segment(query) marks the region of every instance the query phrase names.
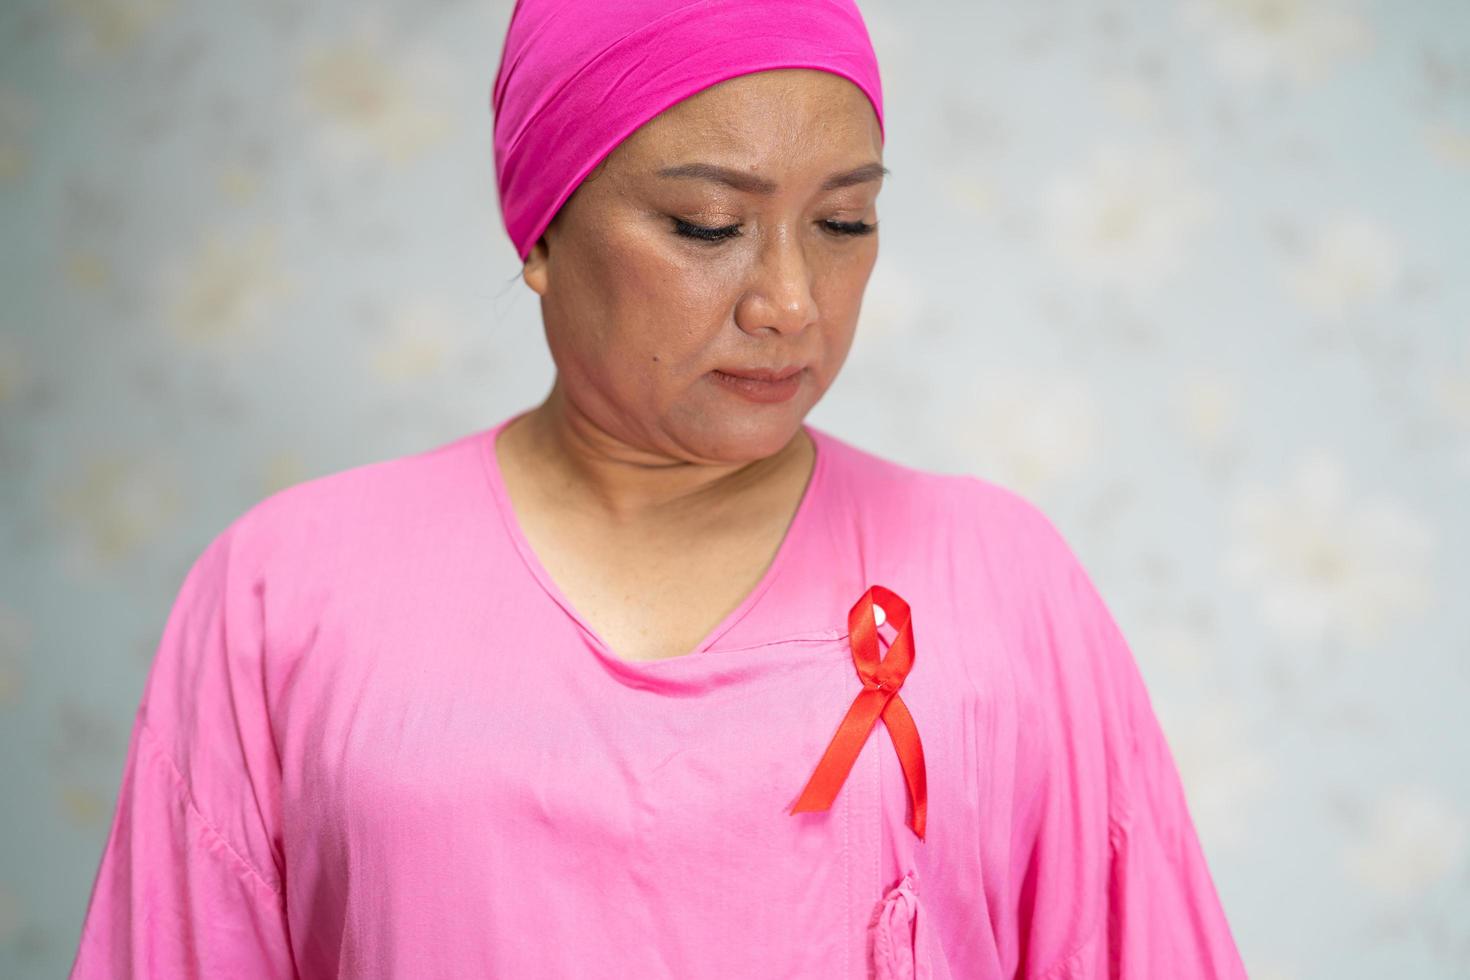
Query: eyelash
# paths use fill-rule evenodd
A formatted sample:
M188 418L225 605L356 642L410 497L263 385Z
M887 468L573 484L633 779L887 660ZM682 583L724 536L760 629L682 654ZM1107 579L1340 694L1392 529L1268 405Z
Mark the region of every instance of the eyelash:
M708 243L716 243L731 238L739 236L739 224L716 228L707 228L674 218L676 234ZM822 224L835 235L857 237L874 233L878 223L824 221Z

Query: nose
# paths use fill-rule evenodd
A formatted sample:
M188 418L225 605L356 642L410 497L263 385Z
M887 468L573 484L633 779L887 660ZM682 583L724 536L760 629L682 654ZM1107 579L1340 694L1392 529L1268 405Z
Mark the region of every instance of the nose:
M782 225L761 244L750 284L736 312L737 323L747 332L773 330L779 333L798 333L817 320L818 314L816 303L812 293L812 271L799 236Z

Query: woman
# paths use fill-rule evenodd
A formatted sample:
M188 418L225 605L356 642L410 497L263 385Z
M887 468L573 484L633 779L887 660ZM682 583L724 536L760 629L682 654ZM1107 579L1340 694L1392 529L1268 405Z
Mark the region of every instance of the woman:
M645 0L581 6L521 0L512 19L494 91L497 166L505 222L540 304L558 376L543 404L435 449L298 484L250 508L208 546L188 574L165 629L132 735L115 821L93 888L73 977L700 977L1237 978L1244 974L1191 823L1175 767L1128 647L1064 539L1033 505L991 482L905 468L803 423L843 364L877 252L876 203L884 172L880 81L866 29L851 2Z

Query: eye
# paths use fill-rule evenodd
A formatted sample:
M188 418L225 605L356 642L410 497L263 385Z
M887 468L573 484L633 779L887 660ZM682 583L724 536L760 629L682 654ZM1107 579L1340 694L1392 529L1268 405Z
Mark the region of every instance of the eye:
M713 228L693 224L674 217L675 230L678 235L708 242L717 242L739 236L739 224ZM820 223L832 234L842 236L862 236L871 234L876 230L878 222L869 223L828 220Z
M682 236L709 242L718 242L728 238L739 236L739 224L715 228L710 228L689 223L674 217L675 232Z
M822 223L835 234L850 236L861 236L871 234L877 229L877 220L870 224L859 222L842 222L829 220Z

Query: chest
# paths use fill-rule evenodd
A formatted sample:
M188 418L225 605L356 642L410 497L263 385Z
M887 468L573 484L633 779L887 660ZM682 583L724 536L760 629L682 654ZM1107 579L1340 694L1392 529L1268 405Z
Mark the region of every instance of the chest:
M751 653L757 666L739 681L638 686L610 684L572 632L546 632L532 656L464 657L381 661L346 698L339 725L311 724L288 767L306 783L288 793L287 863L295 869L293 905L302 935L332 935L331 922L359 923L328 951L406 975L605 976L865 976L866 924L882 888L881 751L893 751L881 738L869 739L830 810L788 812L856 692L843 636L779 641ZM405 935L453 938L443 943L393 941ZM412 949L418 964L395 959Z
M920 658L902 693L922 737L928 788L929 840L919 843L907 825L909 799L891 733L881 721L871 730L829 810L789 812L859 692L848 638L837 629L782 634L764 644L619 672L604 670L577 631L508 550L486 560L489 577L450 576L426 584L423 563L407 563L417 574L368 601L354 594L325 611L293 686L295 709L282 712L286 865L291 866L295 931L321 939L324 976L336 973L332 955L406 974L584 975L590 962L623 976L865 976L875 902L908 869L923 874L926 909L937 911L951 895L969 924L990 922L985 903L996 888L981 868L1009 869L1010 774L1004 749L1024 742L996 686L964 684L985 657L1006 647L999 636L956 634L959 620L990 630L999 618L971 604L963 618L929 613L948 608L886 568L870 573L911 598L921 619ZM681 578L710 574L672 548L593 568L626 572L625 602L677 607ZM439 944L394 942L395 931L454 938ZM792 590L822 579L788 563ZM641 577L634 566L658 567L663 558L675 572ZM443 959L416 965L394 959L410 951ZM433 609L462 611L429 629ZM732 929L761 938L759 943L730 943ZM598 614L586 591L577 594L590 619Z
M767 521L742 522L738 527L692 534L648 531L606 532L533 517L523 521L524 532L552 581L610 649L626 661L652 661L683 655L693 650L754 589L768 569L781 542L784 525Z

